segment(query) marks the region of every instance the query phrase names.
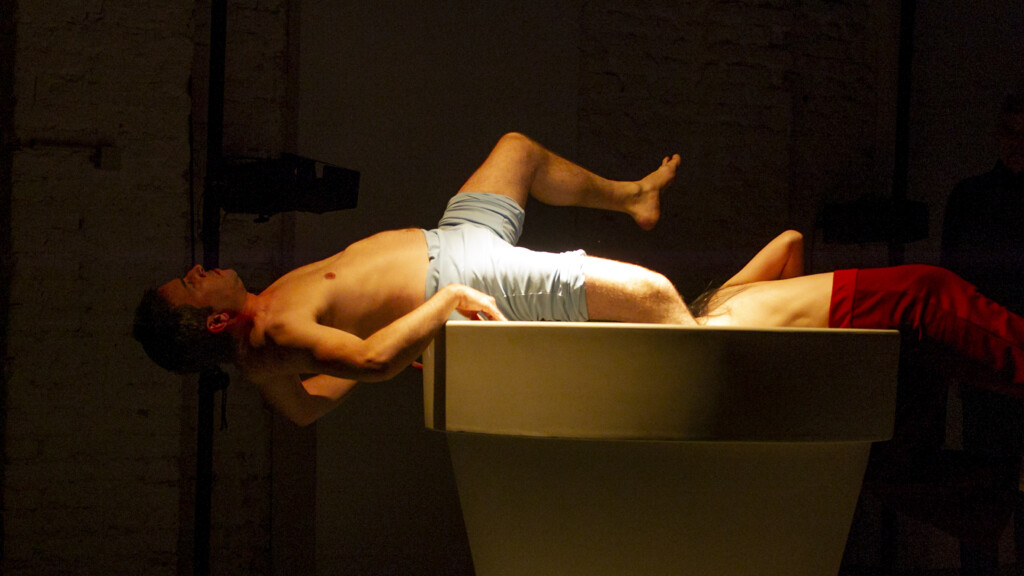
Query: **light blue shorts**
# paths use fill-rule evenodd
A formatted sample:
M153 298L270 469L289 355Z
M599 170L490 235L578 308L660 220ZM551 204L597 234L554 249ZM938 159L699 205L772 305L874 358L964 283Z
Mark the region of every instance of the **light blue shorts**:
M538 320L583 321L588 320L583 268L586 253L581 250L556 254L532 251L514 245L521 233L526 212L514 201L507 196L485 193L460 193L451 199L437 229L425 231L428 248L429 263L425 294L428 299L444 286L455 283L467 285L495 298L499 309L510 320ZM466 319L455 312L451 319Z

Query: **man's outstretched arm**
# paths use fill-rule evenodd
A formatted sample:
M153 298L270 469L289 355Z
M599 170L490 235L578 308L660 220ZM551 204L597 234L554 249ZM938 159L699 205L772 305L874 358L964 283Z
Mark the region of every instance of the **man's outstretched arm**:
M354 380L324 375L319 375L304 379L296 375L279 375L254 380L263 398L274 410L300 426L308 426L341 404L345 397L358 382Z
M281 324L267 328L268 337L279 345L298 352L300 356L300 373L323 374L362 381L381 381L389 379L409 365L421 354L454 310L468 316L479 312L494 320L505 320L492 297L462 285L451 285L443 288L423 304L365 339L337 329L310 321Z
M334 408L357 381L381 381L389 379L412 363L424 350L454 310L468 316L479 312L494 320L505 320L492 298L480 292L461 285L452 285L444 288L422 305L364 340L344 331L310 322L290 324L286 321L267 328L268 338L288 354L296 354L300 360L293 364L296 373L322 374L301 382L296 375L280 374L249 375L250 379L258 385L265 399L273 406L295 422L302 424L311 422Z

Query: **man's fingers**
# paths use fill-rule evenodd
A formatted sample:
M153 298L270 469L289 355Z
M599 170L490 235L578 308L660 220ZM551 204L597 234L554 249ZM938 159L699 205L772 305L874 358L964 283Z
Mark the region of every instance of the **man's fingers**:
M495 298L471 288L465 287L461 300L462 304L458 309L460 313L468 318L483 320L508 321L497 307Z

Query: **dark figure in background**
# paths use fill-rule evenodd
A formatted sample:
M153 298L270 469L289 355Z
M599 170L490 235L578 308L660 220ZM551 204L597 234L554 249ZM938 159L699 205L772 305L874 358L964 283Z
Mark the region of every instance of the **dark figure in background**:
M977 286L979 290L1018 314L1024 313L1024 94L1012 94L1006 98L998 116L995 134L999 157L992 171L964 179L951 191L946 208L942 239L941 265ZM1006 525L1014 496L1020 499L1017 482L1020 472L1020 459L1024 451L1024 402L986 391L963 381L959 392L963 403L963 439L965 453L977 458L993 475L982 482L990 483L991 497L1006 508L980 524L978 532L961 538L962 556L965 573L996 574L998 557L997 538ZM1017 534L1024 532L1021 516L1022 507L1017 503ZM1024 555L1019 541L1017 555Z
M943 229L941 264L978 287L981 292L1018 314L1024 312L1024 199L1024 94L1008 96L999 117L996 136L1000 157L992 171L962 180L953 190L948 199Z

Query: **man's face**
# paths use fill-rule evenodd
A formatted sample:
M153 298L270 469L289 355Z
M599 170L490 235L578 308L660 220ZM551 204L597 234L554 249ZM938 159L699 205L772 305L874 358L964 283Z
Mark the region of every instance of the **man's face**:
M158 293L172 305L189 305L201 308L211 306L216 312L241 310L245 302L247 292L238 275L232 270L204 270L202 266L196 265L182 277L167 282L158 289Z
M1024 113L1003 114L997 133L997 138L1000 156L1004 164L1011 170L1016 173L1024 172Z

